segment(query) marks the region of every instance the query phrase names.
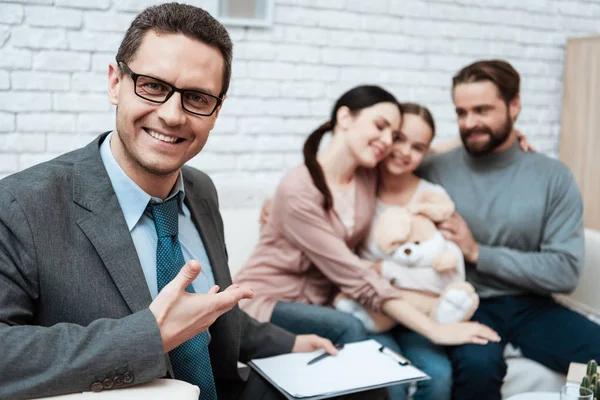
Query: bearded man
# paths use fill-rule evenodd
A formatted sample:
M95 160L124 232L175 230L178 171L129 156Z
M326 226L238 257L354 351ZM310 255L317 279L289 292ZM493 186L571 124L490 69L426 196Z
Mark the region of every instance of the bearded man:
M461 70L453 78L452 95L463 145L451 151L428 158L419 170L420 176L445 188L456 204L456 212L451 219L439 225L448 238L460 246L467 264L466 276L476 289L482 302L472 319L493 328L502 338L501 343L490 342L485 346L470 344L449 348L454 371L453 398L464 400L473 399L501 400L500 389L507 369L503 354L507 342L519 347L525 357L532 359L556 371L566 374L570 362L586 362L591 359L600 359L600 326L555 302L552 295L556 293L569 293L576 288L584 260L583 207L580 191L569 169L559 161L537 153L520 151L514 124L520 111L520 75L508 62L500 60L477 61Z

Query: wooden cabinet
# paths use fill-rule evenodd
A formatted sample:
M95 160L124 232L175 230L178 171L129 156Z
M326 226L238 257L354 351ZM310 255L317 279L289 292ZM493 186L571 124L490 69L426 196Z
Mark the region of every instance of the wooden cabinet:
M584 38L569 39L567 44L566 51L560 146L560 159L570 167L581 190L584 201L584 223L587 228L600 230L600 36Z

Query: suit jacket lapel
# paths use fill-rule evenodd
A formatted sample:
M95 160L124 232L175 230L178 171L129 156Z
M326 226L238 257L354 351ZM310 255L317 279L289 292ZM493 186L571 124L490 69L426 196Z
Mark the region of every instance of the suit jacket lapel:
M123 214L99 153L99 146L106 137L106 132L83 150L84 156L75 166L73 180L73 197L75 202L90 212L76 221L95 248L132 313L140 311L148 307L152 300L139 259Z
M223 289L231 285L232 281L228 266L224 245L214 219L214 213L219 212L216 210L211 210L207 200L200 195L197 188L194 187L194 182L184 174L185 194L185 202L191 213L193 221L200 235L207 252L212 268L216 283Z
M203 189L186 174L184 168L185 202L191 213L193 221L200 235L207 252L211 265L216 284L223 290L232 284L232 280L228 265L224 241L215 218L218 213L218 209L212 209L208 200L202 196ZM239 310L236 305L233 310L224 314L216 320L210 328L212 338L209 348L211 355L211 361L215 378L228 377L237 375L236 362L239 358L240 344L240 329ZM206 190L214 191L211 186Z

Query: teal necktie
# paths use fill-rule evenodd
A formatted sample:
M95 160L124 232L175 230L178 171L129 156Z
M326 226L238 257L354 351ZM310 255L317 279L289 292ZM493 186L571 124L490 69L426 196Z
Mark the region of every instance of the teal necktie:
M158 239L156 258L158 291L160 292L167 284L175 278L185 263L178 236L178 195L164 202L149 205L154 221ZM217 400L216 390L212 370L208 348L208 332L204 331L171 351L169 354L176 379L185 381L200 387L200 400ZM195 293L191 283L185 290L190 293Z

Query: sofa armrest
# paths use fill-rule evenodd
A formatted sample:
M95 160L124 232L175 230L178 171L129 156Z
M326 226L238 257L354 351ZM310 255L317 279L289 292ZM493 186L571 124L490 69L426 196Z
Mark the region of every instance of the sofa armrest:
M119 389L114 389L98 392L86 392L47 397L43 398L49 400L152 400L174 399L189 400L198 400L200 392L199 388L186 382L172 379L156 379L148 383Z
M556 297L560 302L590 317L597 322L600 320L600 290L598 290L597 282L600 282L600 231L589 229L585 229L585 257L584 266L579 283L575 291L571 294L567 296L560 295Z

